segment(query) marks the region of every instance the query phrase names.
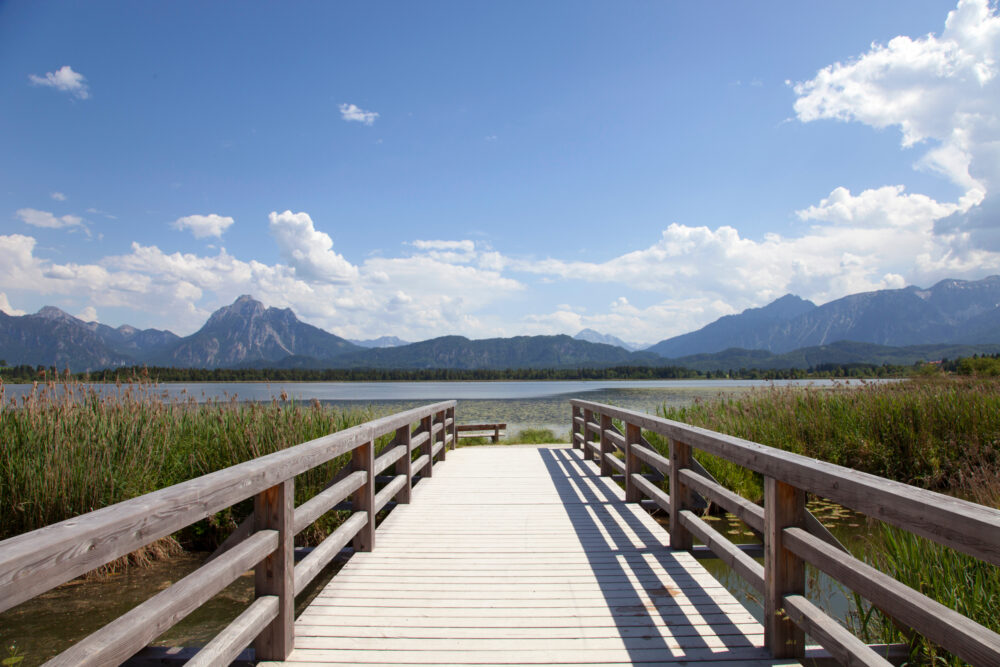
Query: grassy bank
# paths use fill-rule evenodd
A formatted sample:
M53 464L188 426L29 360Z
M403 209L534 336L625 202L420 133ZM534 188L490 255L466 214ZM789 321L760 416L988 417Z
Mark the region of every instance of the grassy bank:
M938 374L906 382L887 384L857 383L834 389L772 388L661 411L663 416L926 488L956 495L1000 509L1000 379L994 376L946 376ZM881 570L993 630L1000 631L1000 569L903 531L874 523L865 558ZM890 621L857 597L852 620L853 629L868 642L911 642L914 664L963 664L919 636L904 636ZM763 496L761 476L702 453L698 458L720 481L758 503Z
M302 404L292 402L248 403L165 399L151 383L121 384L114 395L102 396L78 384L42 385L15 404L5 400L0 385L0 508L0 538L6 538L292 446L369 420L375 416L364 409L343 411L321 406L318 402ZM247 501L185 530L178 537L191 548L213 548L251 509ZM320 491L348 457L344 456L296 478L297 504ZM338 519L332 514L301 537L306 542L314 541L336 526Z

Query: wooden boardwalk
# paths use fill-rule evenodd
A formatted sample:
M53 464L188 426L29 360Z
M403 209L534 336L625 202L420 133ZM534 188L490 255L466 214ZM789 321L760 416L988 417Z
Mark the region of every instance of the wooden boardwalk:
M468 447L452 451L433 476L414 487L411 505L398 505L377 531L375 551L355 554L295 622L295 649L283 664L603 664L799 664L795 661L774 660L763 647L763 626L686 551L670 551L668 534L637 504L625 504L623 491L574 448L555 446Z
M47 667L103 667L136 659L153 665L191 655L191 667L228 665L250 647L263 664L411 664L795 664L859 664L886 667L909 658L907 644L867 645L808 598L807 564L850 589L906 627L972 665L1000 665L1000 635L851 555L806 509L806 495L813 494L995 566L1000 566L1000 511L688 424L599 403L571 398L571 449L567 446L453 448L459 437L455 400L442 401L392 414L0 542L0 613L238 503L253 501L253 510L213 559L52 658ZM203 647L150 648L150 643L252 568L255 600ZM703 569L689 550L696 539L762 597L763 627ZM763 477L763 506L749 501L715 480L693 457L698 450ZM701 519L697 495L732 514L763 539L763 564ZM296 563L293 538L332 509L347 506L351 516ZM357 553L296 621L293 600L352 541ZM295 477L338 460L350 459L326 489L296 506ZM669 513L670 537L641 507L645 499ZM375 518L393 500L399 503L376 532ZM625 481L624 494L611 477ZM807 636L823 648L806 646Z

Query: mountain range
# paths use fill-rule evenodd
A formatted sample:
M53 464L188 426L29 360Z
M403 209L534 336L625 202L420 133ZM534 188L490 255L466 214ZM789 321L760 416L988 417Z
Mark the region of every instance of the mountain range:
M626 342L615 336L608 334L603 334L593 329L586 328L575 334L574 339L594 343L601 343L620 347L629 351L637 351L642 349L647 346Z
M819 306L793 295L787 295L762 308L748 309L737 315L725 316L696 331L660 341L646 350L668 358L722 351L729 348L763 350L779 354L806 347L821 346L843 340L887 346L906 346L936 344L976 344L1000 342L1000 276L991 276L978 281L943 280L928 289L910 287L853 294Z
M140 364L182 367L373 368L423 369L428 368L482 369L596 367L627 365L681 365L699 369L807 367L825 363L905 363L967 353L1000 343L1000 275L976 281L944 280L928 289L913 287L853 294L820 306L790 294L767 305L720 318L696 331L669 338L640 351L616 337L585 329L574 336L523 336L475 340L450 335L411 344L391 336L365 341L350 341L299 320L291 310L267 307L247 294L213 313L202 328L185 338L157 329L140 330L126 325L116 328L81 320L49 305L32 315L12 316L0 312L0 356L6 363L66 367L76 371Z
M382 336L377 338L362 340L348 339L351 343L364 348L373 348L396 347L410 344L410 343L395 336Z

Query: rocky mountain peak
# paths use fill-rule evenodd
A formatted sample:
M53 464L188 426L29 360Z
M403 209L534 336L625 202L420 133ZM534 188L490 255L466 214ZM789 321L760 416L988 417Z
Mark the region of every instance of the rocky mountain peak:
M263 304L255 299L250 295L242 295L234 301L231 305L220 308L214 312L206 323L206 327L219 324L236 319L246 321L261 317L267 310Z
M742 315L754 316L772 320L786 320L791 319L816 308L815 304L810 301L789 293L762 307L743 310Z
M72 321L77 319L57 307L51 306L43 306L36 314L35 316L50 320Z

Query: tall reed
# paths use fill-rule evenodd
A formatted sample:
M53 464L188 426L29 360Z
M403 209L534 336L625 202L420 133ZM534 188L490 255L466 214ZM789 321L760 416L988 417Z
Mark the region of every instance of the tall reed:
M0 383L0 508L0 539L25 532L264 455L367 421L375 416L366 409L343 411L323 406L317 401L307 404L275 400L269 403L240 403L236 396L199 403L192 397L172 401L152 383L140 381L122 384L102 393L79 383L37 385L19 400L6 400ZM213 547L249 509L239 505L185 531L180 537L198 547ZM347 459L346 455L296 478L296 502L302 502L323 487ZM334 516L312 531L326 532L336 520Z
M884 525L870 542L867 557L874 566L910 587L996 632L1000 632L1000 568L908 532ZM853 599L854 607L849 624L855 633L868 643L909 643L911 664L962 665L967 664L918 634L904 632L888 618L873 608L866 600L855 594Z
M945 492L1000 509L1000 380L993 376L955 377L937 375L896 383L854 383L833 388L768 388L678 408L662 408L663 416L914 485ZM943 604L996 631L1000 631L1000 568L901 530L883 524L866 541L864 557L877 568ZM963 664L957 659L917 634L905 634L863 599L856 595L849 625L868 642L910 642L912 664ZM761 476L702 452L696 456L725 485L758 503L763 496Z
M855 382L831 388L772 387L696 403L686 407L665 407L659 411L662 416L925 488L965 494L963 472L974 468L1000 470L1000 380L982 377L938 378L887 383ZM701 455L705 467L728 478L755 501L763 496L759 479Z

